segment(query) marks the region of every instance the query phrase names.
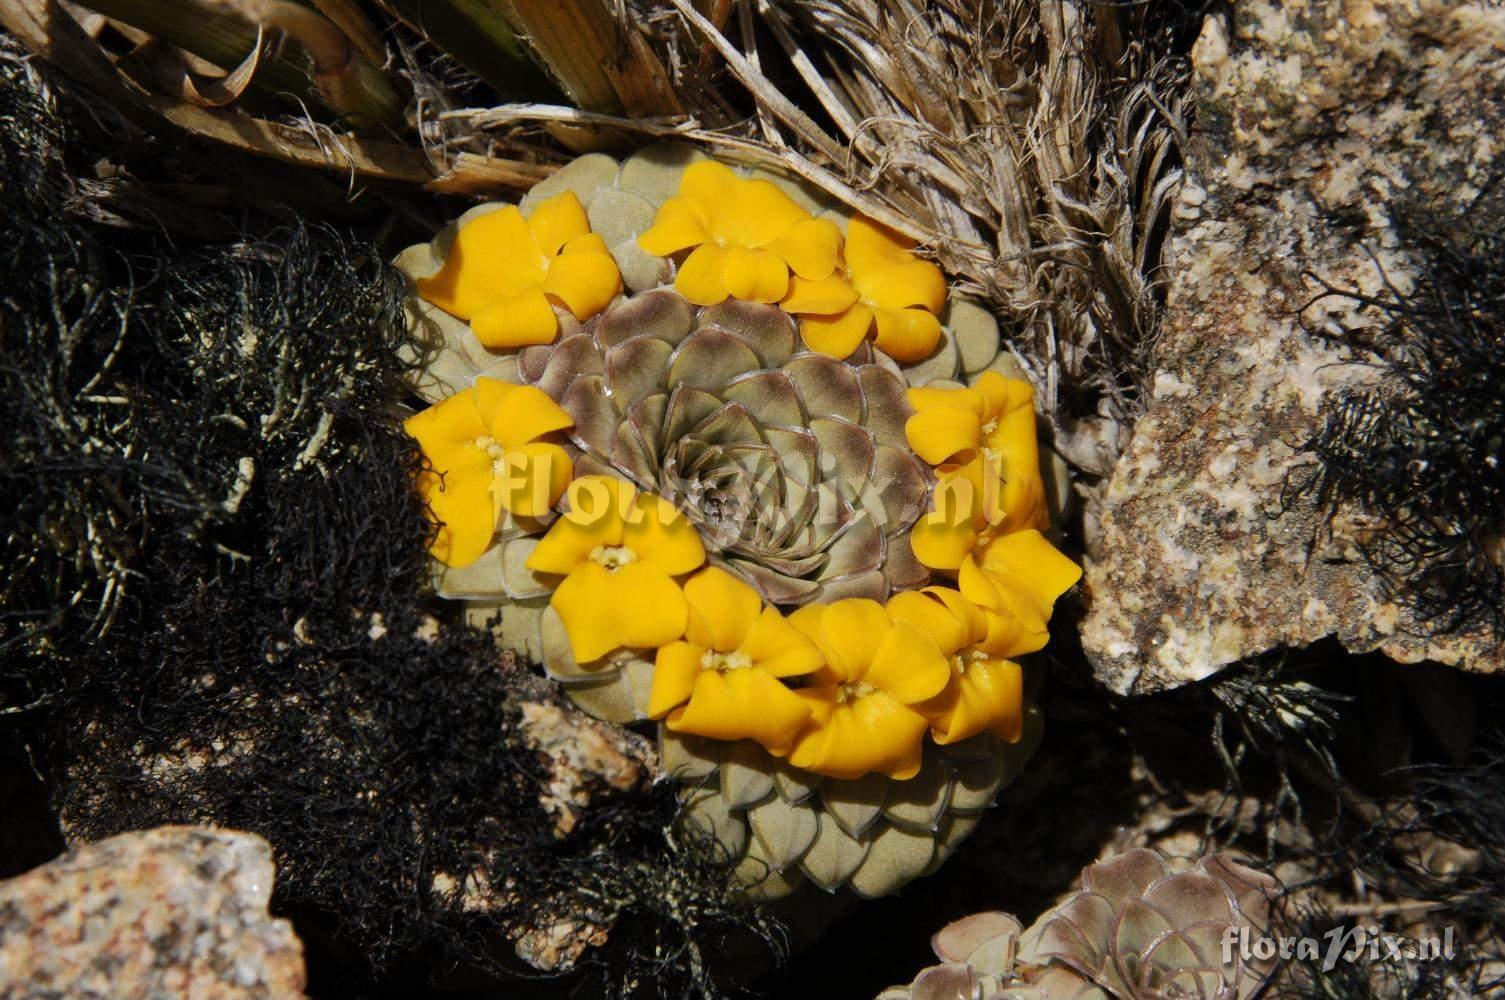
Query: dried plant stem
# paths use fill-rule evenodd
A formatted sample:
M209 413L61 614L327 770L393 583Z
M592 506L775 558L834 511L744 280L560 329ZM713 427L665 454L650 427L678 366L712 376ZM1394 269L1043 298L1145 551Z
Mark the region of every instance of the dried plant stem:
M242 64L258 45L258 27L283 30L307 51L312 67L306 68L287 55L259 60L254 84L264 90L286 94L300 101L315 98L358 128L375 124L401 125L404 100L381 71L354 50L349 39L336 26L311 9L285 0L232 0L216 9L194 0L86 0L90 9L149 33L229 71Z
M380 69L359 53L345 33L315 10L287 0L226 0L225 7L253 24L283 31L307 51L312 62L312 76L315 89L324 104L357 126L382 123L400 127L405 101Z
M605 0L490 0L527 39L542 60L557 77L572 102L589 111L610 112L624 109L634 116L680 113L681 109L661 63L640 35L618 23L611 5Z
M530 57L506 18L483 0L378 0L384 7L509 99L536 100L555 100L562 96L547 76Z
M311 0L314 7L345 34L365 58L375 66L383 66L387 60L387 54L379 32L361 11L354 0Z
M97 13L140 29L228 71L241 64L254 50L258 37L257 28L236 17L208 8L194 0L87 0L86 6ZM306 71L285 56L261 59L255 84L263 89L287 93L303 99L313 96L312 82Z

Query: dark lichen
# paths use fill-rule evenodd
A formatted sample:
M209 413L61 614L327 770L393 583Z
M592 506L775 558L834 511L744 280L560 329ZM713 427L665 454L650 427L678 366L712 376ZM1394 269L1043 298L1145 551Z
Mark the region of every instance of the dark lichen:
M1372 354L1383 378L1373 387L1350 390L1325 401L1322 428L1304 446L1316 461L1316 474L1304 485L1331 511L1348 504L1379 522L1361 540L1360 552L1425 629L1441 632L1500 624L1505 588L1499 541L1505 525L1505 287L1505 203L1496 184L1468 211L1454 217L1400 205L1394 210L1397 233L1418 264L1416 279L1407 290L1385 281L1386 293L1376 296L1330 287L1323 296L1346 296L1385 320L1380 334L1353 339L1356 346Z
M274 907L293 914L316 956L315 981L344 994L373 968L415 987L454 964L515 973L508 935L575 917L614 917L609 944L587 962L584 991L674 995L712 991L711 959L726 934L770 935L770 924L734 899L722 857L678 827L670 789L600 795L568 837L557 838L540 801L549 776L518 727L519 697L548 698L545 684L426 598L428 524L412 485L420 457L400 426L406 335L399 278L374 246L312 223L227 245L186 248L140 234L109 234L70 220L66 131L37 70L6 47L0 60L0 382L0 508L5 510L0 564L0 717L50 782L70 837L83 841L160 823L205 822L258 832L273 844L279 869ZM442 885L478 872L479 909Z

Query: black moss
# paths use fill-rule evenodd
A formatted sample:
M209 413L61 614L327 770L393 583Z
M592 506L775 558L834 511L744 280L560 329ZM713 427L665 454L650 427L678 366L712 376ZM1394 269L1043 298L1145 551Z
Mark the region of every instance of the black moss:
M1321 430L1305 445L1319 467L1309 486L1324 505L1352 504L1384 525L1362 544L1361 551L1425 627L1441 632L1501 623L1505 583L1497 541L1505 523L1505 259L1505 202L1493 188L1467 214L1447 218L1401 206L1395 210L1399 234L1421 265L1413 288L1405 292L1387 283L1386 295L1373 297L1333 288L1325 294L1349 297L1387 320L1383 332L1359 345L1376 353L1385 377L1376 388L1348 392L1326 403Z
M376 971L416 987L458 965L496 975L517 971L507 932L581 917L613 923L608 946L587 958L584 994L712 992L711 963L727 935L771 935L765 919L731 900L723 859L678 828L672 790L598 796L575 831L560 840L539 801L548 776L518 734L518 693L547 698L543 682L499 653L491 639L425 598L427 523L413 487L420 457L400 427L405 338L399 280L375 247L312 223L223 247L179 248L137 235L100 240L97 230L70 222L65 130L38 72L7 47L0 51L0 511L0 719L46 778L70 836L81 841L168 822L205 822L257 832L273 843L279 870L274 908L295 915L311 951L316 995L346 995Z

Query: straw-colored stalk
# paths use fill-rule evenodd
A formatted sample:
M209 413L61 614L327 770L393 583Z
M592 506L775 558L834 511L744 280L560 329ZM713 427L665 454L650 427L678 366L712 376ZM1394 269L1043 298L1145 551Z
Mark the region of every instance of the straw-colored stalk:
M380 4L463 66L489 84L506 100L556 100L563 96L529 55L506 18L484 0L378 0Z
M632 116L647 116L679 113L681 109L663 66L643 37L629 25L618 22L613 5L606 0L490 0L493 5L506 16L556 78L573 104L587 111L608 112L625 111Z
M343 30L311 8L285 0L231 0L213 7L197 0L85 0L89 9L158 37L230 72L254 55L262 29L282 31L302 48L308 57L307 66L288 56L258 60L252 82L261 89L303 100L313 96L353 127L401 126L405 101L384 73L355 47Z

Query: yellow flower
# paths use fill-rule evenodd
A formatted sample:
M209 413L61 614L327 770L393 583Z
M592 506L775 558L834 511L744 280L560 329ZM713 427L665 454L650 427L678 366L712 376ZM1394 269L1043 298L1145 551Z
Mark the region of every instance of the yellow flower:
M564 625L576 662L589 663L620 647L656 648L680 638L685 632L689 611L683 591L673 577L693 571L705 561L705 550L692 524L667 499L651 494L638 494L632 485L608 476L584 476L569 485L569 509L549 530L526 561L528 569L564 577L549 601Z
M850 282L834 277L819 282L798 274L782 304L788 312L802 314L801 333L808 348L838 359L848 358L875 328L875 346L899 362L920 361L934 352L942 331L936 315L944 304L947 286L937 266L913 256L914 242L872 220L856 215L849 224L844 253Z
M417 486L440 528L430 549L436 558L454 568L474 562L489 545L503 510L522 517L539 517L549 510L561 495L573 472L570 456L558 445L536 440L546 434L572 426L572 417L540 390L482 377L472 387L410 417L403 427L419 443L429 466L419 476Z
M985 647L1006 657L1040 650L1048 641L1048 622L1057 599L1079 581L1083 570L1055 548L1039 531L1030 529L984 540L975 553L967 555L959 569L958 586L962 594L986 613L988 625Z
M935 510L921 518L912 530L911 543L917 558L929 568L955 571L980 542L994 535L1029 529L1044 531L1049 525L1036 436L1031 387L1027 383L986 371L971 389L911 388L907 396L917 412L906 421L906 436L917 456L937 467Z
M989 642L990 634L988 615L956 590L932 586L920 591L903 591L891 597L886 608L894 620L912 623L932 638L951 664L951 678L942 693L915 707L930 719L933 738L941 745L957 742L987 729L1006 742L1017 742L1022 735L1023 711L1023 679L1021 666Z
M773 608L764 606L760 596L749 586L718 567L706 567L685 583L684 594L689 608L685 639L661 647L657 654L647 714L653 718L666 717L668 729L724 740L753 739L778 754L785 753L811 711L780 679L808 674L822 665L821 654L814 644Z
M704 307L717 304L729 297L765 303L777 303L788 292L791 269L801 279L820 280L833 274L841 239L840 229L828 220L815 219L770 181L741 179L728 167L711 159L693 163L682 173L678 194L660 205L652 226L638 237L638 245L651 255L666 256L695 247L679 268L675 287L687 300Z
M603 239L591 231L585 211L573 191L566 191L539 204L527 220L515 205L476 217L460 227L439 271L416 282L420 297L469 323L477 338L487 347L502 348L551 343L559 332L553 302L563 303L577 319L584 320L603 310L622 289L619 270Z
M838 778L855 778L875 770L897 779L913 778L920 766L922 741L930 722L914 707L943 692L951 671L935 642L913 624L894 621L883 606L872 600L851 598L824 605L809 605L792 614L790 621L813 640L827 663L795 691L812 712L787 758L793 766Z

